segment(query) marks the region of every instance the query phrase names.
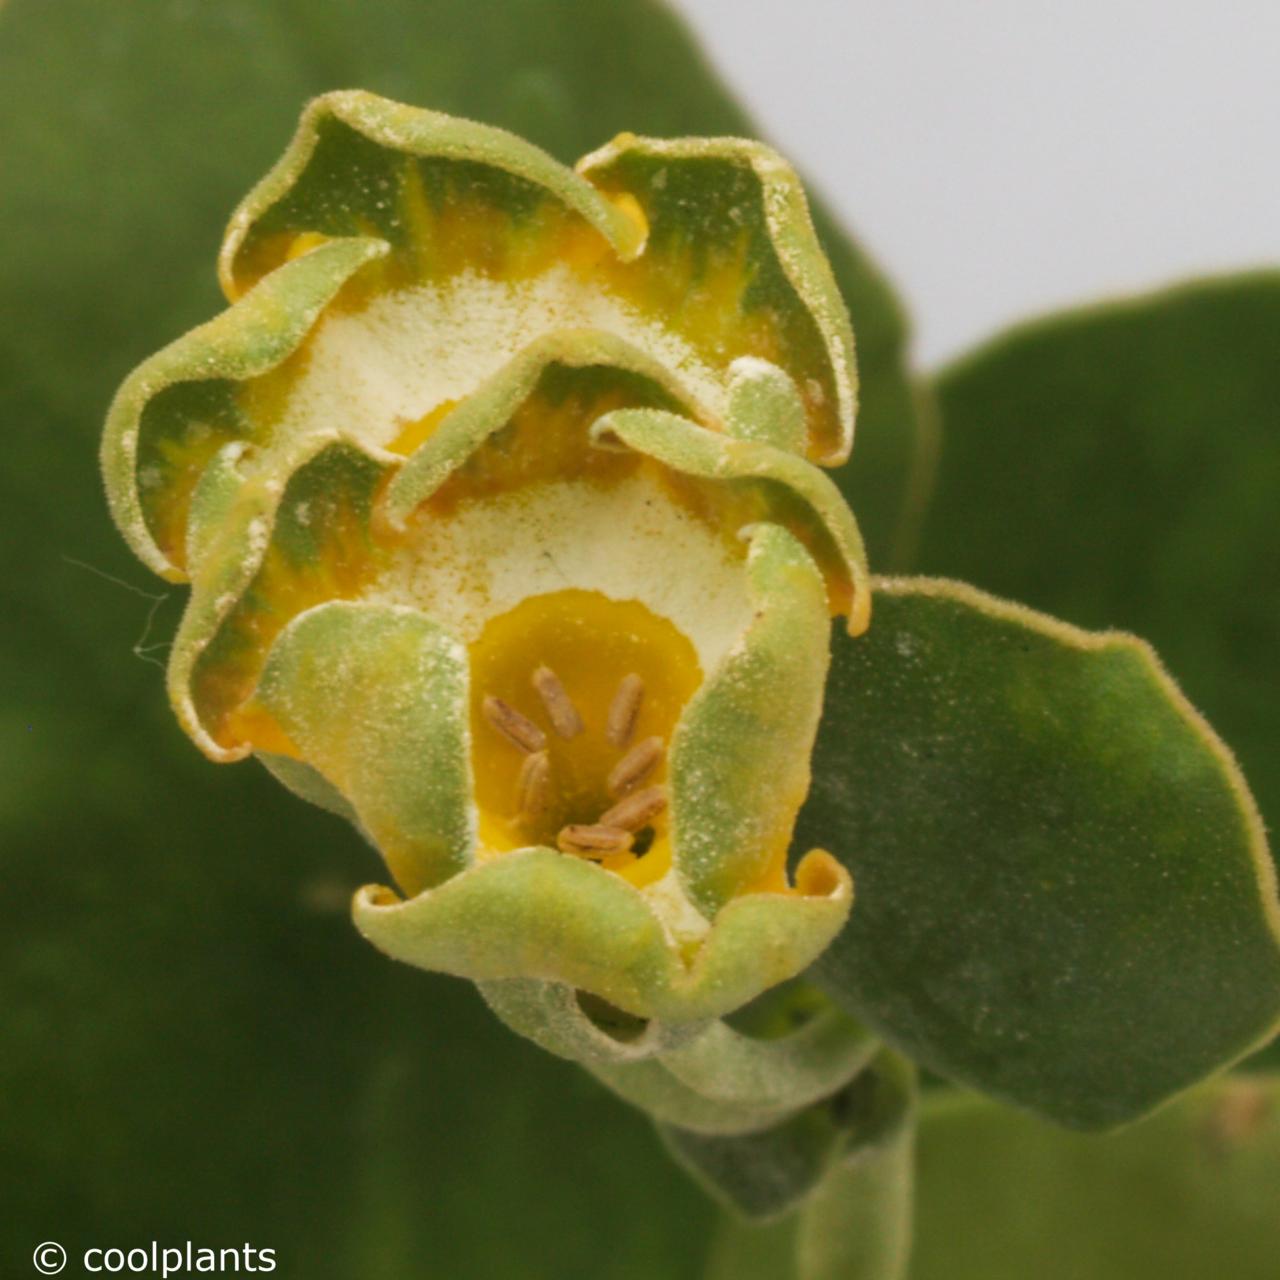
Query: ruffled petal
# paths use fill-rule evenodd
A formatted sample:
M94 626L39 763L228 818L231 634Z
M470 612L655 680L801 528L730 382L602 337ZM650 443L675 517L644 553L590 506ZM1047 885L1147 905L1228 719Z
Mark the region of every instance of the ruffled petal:
M752 893L728 903L688 961L640 890L600 867L547 849L526 849L484 861L407 901L377 886L362 889L352 906L355 923L365 937L390 956L418 966L479 981L530 978L559 983L591 993L640 1018L685 1023L717 1018L808 967L844 924L853 894L848 874L827 855L813 854L798 867L796 893Z

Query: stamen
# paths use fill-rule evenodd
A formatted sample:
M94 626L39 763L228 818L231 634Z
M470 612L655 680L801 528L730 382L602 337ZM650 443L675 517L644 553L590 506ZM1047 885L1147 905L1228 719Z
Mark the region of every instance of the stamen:
M546 811L548 806L550 787L550 761L546 751L541 751L526 757L521 766L517 782L517 805L519 817L526 820L536 818Z
M523 751L530 753L542 751L546 744L546 736L538 726L503 700L493 696L486 696L482 705L483 714L488 723Z
M564 739L571 739L583 731L583 723L576 707L558 676L546 665L540 667L533 673L532 682L545 707L557 734Z
M661 786L654 786L632 794L607 810L599 820L601 826L615 828L633 832L647 825L654 817L665 809L668 803L666 789Z
M561 851L595 859L630 850L633 838L631 832L602 824L572 824L562 828L557 837L557 844Z
M639 675L632 673L625 676L620 682L608 712L606 730L607 737L612 744L619 747L625 746L630 740L634 731L644 693L644 683Z
M654 770L664 755L664 743L662 738L654 736L644 739L629 750L608 774L607 783L609 793L614 796L620 796L631 790Z

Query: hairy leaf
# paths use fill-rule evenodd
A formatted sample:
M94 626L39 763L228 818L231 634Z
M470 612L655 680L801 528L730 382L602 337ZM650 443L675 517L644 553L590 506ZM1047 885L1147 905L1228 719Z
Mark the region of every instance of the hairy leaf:
M1233 760L1141 642L1116 633L1088 634L954 583L906 578L878 583L875 621L866 636L853 642L839 634L815 763L815 784L801 822L800 848L824 842L851 867L856 902L848 926L819 963L818 973L831 995L904 1051L937 1071L1076 1127L1102 1127L1130 1119L1256 1045L1273 1030L1280 1012L1280 906L1261 825Z
M1200 282L1126 303L1053 316L1005 334L942 372L936 388L946 430L946 443L920 561L928 571L952 574L1087 625L1128 627L1152 640L1187 690L1237 752L1267 822L1280 823L1280 688L1273 675L1280 623L1280 367L1275 358L1275 335L1280 329L1280 272ZM1280 1044L1267 1060L1280 1064Z
M1089 627L1122 627L1153 643L1181 684L1237 753L1269 824L1280 822L1280 686L1274 674L1280 631L1280 366L1275 339L1280 329L1280 272L1198 283L1118 305L1055 316L1015 330L944 371L936 384L947 437L921 558L924 571L954 576Z

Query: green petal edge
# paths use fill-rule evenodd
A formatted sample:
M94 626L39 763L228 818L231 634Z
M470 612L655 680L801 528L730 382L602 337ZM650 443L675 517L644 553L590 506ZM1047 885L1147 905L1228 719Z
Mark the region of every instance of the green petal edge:
M759 441L741 439L702 429L695 423L671 413L649 409L623 409L603 415L591 427L592 438L601 444L612 438L685 474L722 481L759 482L763 489L775 484L796 499L818 536L813 551L818 562L827 568L834 561L851 594L847 625L851 636L864 632L870 620L871 586L863 541L855 518L832 479L813 465L787 451Z
M198 664L253 582L276 533L281 505L291 496L294 486L309 480L308 468L323 465L327 458L352 458L374 467L384 465L366 449L335 434L306 442L309 453L294 459L286 484L271 476L242 477L238 471L239 445L228 445L207 468L193 500L189 542L200 551L192 566L191 593L170 653L167 674L168 696L182 728L211 760L229 762L245 758L252 750L246 743L228 747L218 742L204 722L192 683Z
M185 581L185 571L160 549L148 523L139 490L138 459L139 436L146 408L160 392L177 384L218 380L241 381L270 371L296 350L343 286L365 264L386 254L388 245L376 239L354 238L334 241L278 269L226 311L174 341L136 368L120 387L109 410L100 453L111 515L133 551L151 570L171 581Z
M532 977L588 991L638 1017L683 1023L715 1018L740 1006L759 993L804 970L830 942L848 914L853 892L849 875L829 858L813 857L811 875L803 862L796 872L800 893L758 893L741 896L724 907L688 963L641 892L608 870L549 849L528 849L500 856L474 866L433 889L403 901L376 885L359 891L353 905L354 923L367 940L391 957L425 968L479 981Z
M392 527L402 527L416 508L428 498L491 437L505 427L522 403L534 392L543 374L554 364L569 367L607 366L639 375L652 381L692 415L706 417L706 412L668 369L633 345L603 330L577 329L552 332L532 341L522 352L470 394L442 420L435 433L411 454L389 484L380 508Z
M375 235L396 241L400 233L391 188L400 179L389 172L316 174L329 162L321 155L322 140L336 126L393 155L458 162L503 173L540 191L593 226L620 262L690 250L692 237L728 244L738 235L748 239L747 281L757 304L787 326L789 347L779 363L801 383L812 428L808 451L814 462L832 466L848 459L857 402L853 334L843 300L813 227L803 186L784 160L764 144L738 138L644 139L624 134L569 169L532 145L503 130L404 105L362 91L340 91L317 98L305 110L298 131L280 161L240 205L230 223L220 257L220 278L231 299L284 260L284 240L251 268L247 262L270 234ZM657 191L653 175L634 172L637 162L679 172L693 195ZM647 229L614 199L637 198L650 222ZM750 190L739 190L741 175L751 175ZM379 200L372 189L387 186Z
M339 90L315 98L304 110L298 129L281 159L238 206L230 221L219 257L219 276L228 298L236 298L252 282L244 280L239 261L261 218L293 188L315 154L323 126L335 121L379 146L413 156L442 158L486 165L541 187L579 214L598 231L624 260L634 257L644 246L636 224L608 201L593 186L539 148L505 130L429 110L403 105L362 90ZM298 226L297 231L321 230L312 226Z
M834 439L811 455L814 461L831 467L846 462L852 447L856 409L856 379L853 332L845 304L813 226L803 186L794 170L773 149L757 141L729 137L661 139L624 134L579 161L577 170L596 182L619 181L624 189L633 191L633 179L624 172L634 160L660 165L659 174L672 165L695 169L710 162L727 162L753 174L759 185L759 200L773 255L780 270L823 343L828 365L824 395L834 400ZM689 205L679 196L652 189L659 184L650 179L649 214L656 234L662 213L655 214L654 205L677 221L685 215ZM721 225L735 221L733 206L724 210Z

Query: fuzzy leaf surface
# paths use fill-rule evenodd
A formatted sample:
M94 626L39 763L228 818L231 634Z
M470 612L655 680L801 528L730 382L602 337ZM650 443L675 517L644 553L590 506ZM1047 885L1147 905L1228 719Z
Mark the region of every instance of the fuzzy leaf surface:
M1188 693L1236 751L1268 824L1280 822L1280 689L1274 673L1280 631L1280 367L1275 358L1275 335L1280 329L1280 273L1273 271L1191 284L1120 304L1056 315L1012 330L942 371L935 388L947 435L919 563L926 570L960 577L1086 626L1118 626L1134 630L1154 643ZM1280 1043L1266 1060L1280 1065Z
M801 820L801 847L825 842L854 873L855 903L849 924L816 968L830 995L909 1055L941 1073L1074 1127L1107 1127L1133 1118L1264 1040L1280 1017L1280 908L1261 824L1234 762L1143 644L1124 634L1082 632L958 584L920 578L879 582L873 626L856 642L837 634L810 798Z

